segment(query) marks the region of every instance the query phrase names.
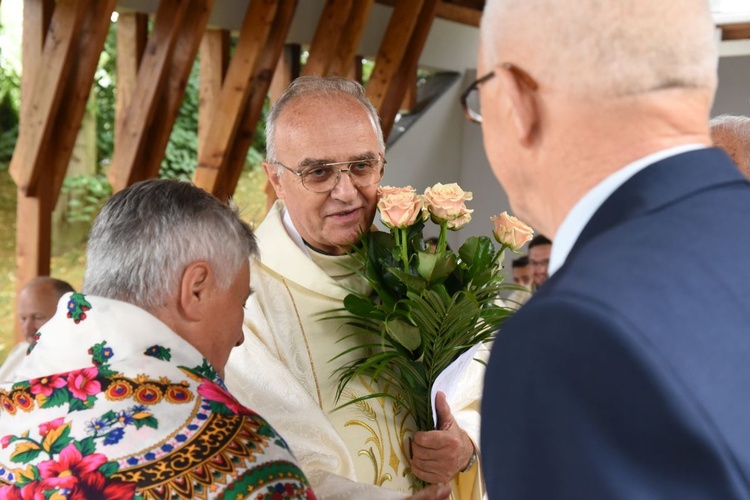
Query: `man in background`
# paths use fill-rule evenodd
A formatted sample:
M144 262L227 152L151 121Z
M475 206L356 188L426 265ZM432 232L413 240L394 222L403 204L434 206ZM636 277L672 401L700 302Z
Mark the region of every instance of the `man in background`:
M533 277L533 272L528 256L522 256L512 261L512 271L513 283L524 288L512 290L504 301L505 305L514 309L518 309L530 299L532 295Z
M507 320L495 341L486 374L482 410L481 448L490 499L634 498L750 499L750 373L749 298L750 294L750 185L722 150L711 147L708 118L717 84L717 40L707 0L579 0L573 9L569 0L489 0L485 6L480 32L477 90L481 107L470 116L482 119L483 142L493 171L507 193L512 212L545 235L554 235L547 280L524 307Z
M727 152L739 169L746 177L750 178L750 117L730 115L721 115L710 120L710 127L711 137L715 145Z
M528 244L528 252L529 262L531 266L533 275L533 290L542 285L548 279L548 266L549 266L552 243L548 238L541 234L537 234Z
M19 319L24 340L18 343L9 353L0 369L0 380L10 379L15 369L26 354L26 350L33 339L34 335L55 313L60 298L65 294L74 291L71 285L65 281L47 276L41 276L32 279L22 288L17 300L17 314Z
M518 285L530 288L532 282L533 276L528 256L522 256L512 261L512 272L513 282Z

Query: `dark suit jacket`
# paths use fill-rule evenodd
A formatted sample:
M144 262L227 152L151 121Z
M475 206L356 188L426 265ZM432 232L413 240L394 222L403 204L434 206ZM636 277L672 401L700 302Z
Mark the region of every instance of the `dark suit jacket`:
M681 154L656 163L635 175L607 199L584 229L564 265L500 331L494 345L486 375L482 412L481 452L490 499L616 498L723 499L750 497L750 186L721 150L707 149Z

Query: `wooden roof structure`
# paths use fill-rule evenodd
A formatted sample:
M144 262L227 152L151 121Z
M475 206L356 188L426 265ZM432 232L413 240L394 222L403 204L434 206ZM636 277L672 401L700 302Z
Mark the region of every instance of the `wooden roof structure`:
M307 63L300 69L298 47L286 45L287 35L300 0L242 0L247 5L234 52L230 58L230 31L208 27L208 19L217 0L158 0L150 32L146 12L121 12L118 21L115 138L109 179L116 192L142 179L156 178L196 54L200 53L200 95L197 169L193 181L222 199L234 193L267 94L273 101L296 76L303 74L361 76L361 59L355 56L375 0L326 0L312 39ZM18 190L16 254L17 258L17 292L30 278L50 273L51 214L61 190L96 69L117 0L24 0L22 97L19 136L9 170ZM485 0L376 0L393 8L365 91L381 116L386 137L403 102L416 88L416 68L435 17L478 27ZM750 38L750 24L739 24L724 28L724 39Z
M198 154L194 183L221 198L233 194L268 93L274 100L293 79L301 74L356 76L361 73L356 52L375 0L326 0L312 40L306 65L300 69L298 49L284 45L299 0L248 0L234 53L230 58L230 31L207 27L215 0L159 0L149 34L147 13L137 12L120 13L118 22L115 135L114 150L108 176L115 192L143 179L156 177L186 88L188 76L196 56L200 52L200 92ZM17 270L17 292L33 277L50 273L52 211L59 196L99 60L117 0L24 0L20 131L9 170L18 190L16 250ZM484 0L377 0L393 8L366 91L380 115L387 136L404 99L416 86L417 64L435 16L478 26Z

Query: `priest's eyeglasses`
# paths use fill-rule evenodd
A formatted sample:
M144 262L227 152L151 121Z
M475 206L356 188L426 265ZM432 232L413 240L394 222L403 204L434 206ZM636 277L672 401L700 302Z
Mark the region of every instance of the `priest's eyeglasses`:
M359 187L367 187L377 184L383 176L386 161L380 153L377 158L360 159L341 162L323 163L308 165L298 171L290 168L279 162L272 162L282 167L300 178L304 188L315 193L325 193L334 189L337 184L342 173L348 173L354 186Z
M461 96L461 102L466 118L473 123L481 124L483 122L480 105L479 94L479 86L497 75L495 71L492 71L479 78L471 84ZM512 63L502 63L501 66L512 73L515 78L516 78L531 90L538 90L538 83L525 71Z

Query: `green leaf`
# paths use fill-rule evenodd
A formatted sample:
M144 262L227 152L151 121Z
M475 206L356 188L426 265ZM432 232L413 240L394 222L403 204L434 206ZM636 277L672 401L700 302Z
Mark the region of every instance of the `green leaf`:
M65 425L61 432L60 436L55 439L49 451L53 455L58 454L73 440L69 437L70 431L70 425Z
M54 390L50 396L46 398L44 402L41 406L41 408L50 408L54 407L61 406L69 401L69 394L66 388L59 388Z
M368 318L375 308L375 306L371 299L362 296L358 296L353 294L348 294L345 298L343 302L345 309L354 315Z
M422 342L420 334L419 328L415 326L406 323L400 319L392 319L385 322L387 332L391 335L391 337L408 350L413 351L417 350L420 346Z
M137 430L141 428L141 427L146 426L154 429L158 429L158 420L152 416L134 420L134 424ZM218 403L215 404L220 405L221 409L222 410L216 413L232 414L225 405ZM209 402L213 408L215 402Z
M100 466L98 470L106 477L110 477L116 472L118 471L119 467L117 462L111 461L107 462Z
M451 252L442 255L426 252L418 252L418 264L417 268L419 275L423 278L430 284L438 283L445 280L453 271L456 267L457 262L455 255Z
M491 267L495 252L495 247L489 237L478 237L474 236L469 238L459 249L459 255L462 261L466 264L470 279L473 279L478 273Z
M94 453L96 448L93 435L81 440L74 443L76 447L83 457Z

